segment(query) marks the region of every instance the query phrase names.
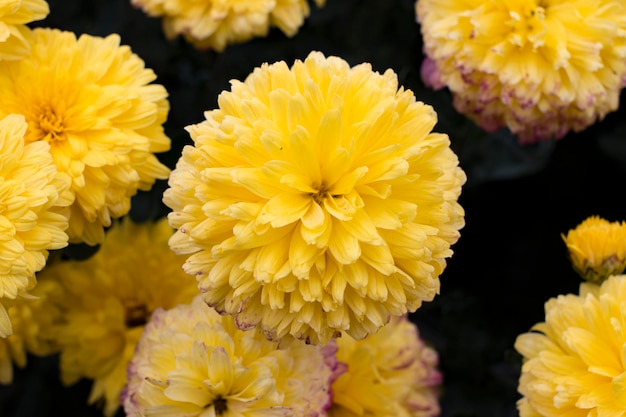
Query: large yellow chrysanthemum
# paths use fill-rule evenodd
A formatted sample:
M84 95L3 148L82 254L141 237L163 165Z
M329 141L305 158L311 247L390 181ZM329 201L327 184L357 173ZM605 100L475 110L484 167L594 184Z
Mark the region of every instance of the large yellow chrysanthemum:
M545 305L545 322L535 324L531 332L519 335L515 343L515 348L524 358L518 389L523 396L518 402L520 417L597 417L602 416L621 417L626 415L626 372L624 347L626 343L626 275L616 275L609 278L599 286L591 283L581 283L579 295L563 295L550 299Z
M30 30L26 25L31 22L44 19L49 13L49 4L44 0L0 0L0 60L8 60L19 59L29 54L30 50Z
M182 271L181 266L184 260L170 250L167 243L173 232L166 219L153 223L134 223L125 217L124 221L114 223L97 253L89 259L81 261L60 261L47 266L38 276L40 281L49 280L60 283L63 291L56 297L48 299L62 310L62 320L54 329L60 350L61 381L68 386L82 378L94 379L89 403L104 401L104 411L107 416L113 415L120 405L119 396L126 382L126 367L132 356L137 342L151 313L159 307L170 308L182 303L190 302L197 293L195 281Z
M24 114L29 125L25 137L27 142L43 141L49 143L51 153L60 173L72 179L68 197L75 200L66 214L69 219L68 234L71 242L84 242L93 245L104 240L104 228L110 225L111 219L125 215L130 210L130 198L139 190L148 190L157 178L165 179L169 172L168 168L159 162L153 153L167 151L171 142L164 134L162 125L169 110L166 91L162 85L150 84L155 78L155 74L144 66L144 62L126 46L121 46L118 34L102 38L83 35L77 40L73 33L39 28L33 30L32 53L23 60L0 62L0 117L10 113Z
M258 68L243 82L232 81L232 91L224 91L219 98L219 108L205 113L206 121L187 128L196 146L187 146L170 178L163 200L173 211L169 216L170 224L178 229L169 244L176 253L192 254L183 268L198 278L206 303L233 316L242 330L259 325L272 340L289 335L317 344L343 331L358 339L378 330L393 316L416 310L426 300L432 300L439 290L439 278L464 223L464 211L457 202L465 176L445 134L431 133L437 116L431 107L415 100L413 92L399 88L396 75L391 69L380 75L366 63L351 68L345 60L313 52L303 61L297 60L291 69L283 61Z
M151 17L163 17L163 27L167 38L173 39L180 35L200 49L211 48L221 53L228 45L247 41L255 37L262 37L267 35L271 27L277 27L289 37L294 36L310 12L308 0L168 0L130 0L134 6L140 8ZM315 0L316 4L321 7L325 4L325 0Z
M325 362L335 360L325 355L334 351L301 343L279 348L278 343L269 341L258 331L240 331L233 323L206 305L198 295L190 305L182 305L168 311L160 309L155 312L139 342L137 351L129 366L129 382L124 394L124 407L128 416L143 416L147 415L200 417L239 416L270 417L288 416L301 417L322 417L330 402L330 384L333 369Z
M518 136L521 143L562 137L569 131L580 131L617 109L620 92L626 80L626 4L621 0L576 0L568 1L546 0L417 0L416 11L423 35L424 49L427 56L423 68L425 81L435 87L448 86L454 96L455 107L490 132L506 126Z
M438 358L436 351L426 345L419 335L417 327L405 317L396 317L377 333L358 341L348 337L337 338L337 361L347 365L347 371L339 376L332 384L333 403L328 413L329 417L434 417L440 415L439 392L442 381L441 373L437 370Z
M621 274L626 268L626 222L610 222L598 216L591 216L578 225L575 229L568 231L567 235L561 235L566 245L573 268L581 277L589 281L599 283L611 275Z
M11 322L6 310L12 301L34 287L36 282L34 273L44 268L49 250L64 248L68 243L67 228L67 218L53 211L69 204L58 195L67 189L68 183L57 177L57 170L50 155L48 143L42 142L25 144L24 137L27 127L24 117L20 115L9 115L0 119L0 339L12 333Z

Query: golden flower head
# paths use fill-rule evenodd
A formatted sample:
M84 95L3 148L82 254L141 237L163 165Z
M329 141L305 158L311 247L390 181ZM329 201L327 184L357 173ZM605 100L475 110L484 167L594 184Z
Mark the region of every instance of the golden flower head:
M170 224L178 229L169 244L176 253L191 254L183 268L198 278L206 303L233 316L242 330L259 325L272 340L290 335L319 344L343 331L358 339L375 331L389 321L390 315L402 315L433 299L439 290L439 278L464 223L464 211L457 202L465 176L445 134L431 133L437 116L431 107L415 100L412 91L399 88L396 74L391 70L379 75L366 63L351 68L345 60L313 52L303 61L297 60L291 69L283 61L257 68L244 82L232 81L232 91L224 91L219 97L219 109L205 112L206 120L187 128L196 146L187 146L170 178L163 200L174 211L169 214Z
M575 0L571 1L537 0L484 1L480 0L418 0L415 7L423 38L426 57L424 64L425 82L434 86L447 85L454 97L454 104L458 111L467 115L489 132L506 126L524 143L562 137L569 131L581 131L617 108L620 92L626 80L626 4L621 0Z
M326 416L325 410L330 404L330 383L333 373L327 362L335 351L301 343L293 343L280 348L277 342L268 341L259 331L243 331L236 328L233 322L220 315L198 296L188 305L181 305L170 310L159 309L154 313L141 338L135 355L128 368L129 382L123 395L124 408L128 416L142 416L146 415L203 417L207 416L304 417Z
M363 340L356 340L350 337L337 338L337 360L347 366L347 371L339 376L332 384L333 403L328 413L329 417L434 417L440 415L439 396L442 380L441 373L437 370L438 356L435 350L428 346L420 337L416 326L405 317L393 317L390 323Z
M224 0L199 2L192 0L130 0L134 6L140 8L148 15L154 17L162 17L164 31L167 38L173 39L180 35L184 36L187 41L202 49L209 48L221 52L230 44L243 43L255 37L262 37L267 35L271 27L277 27L286 35L290 37L294 36L310 12L308 0L244 0L232 1ZM325 0L314 0L319 7L324 6Z
M545 305L545 321L532 327L532 331L518 336L514 348L523 356L524 362L522 366L518 389L523 396L518 402L518 409L521 417L549 417L574 416L581 417L604 416L626 416L626 368L624 362L624 347L626 343L626 275L617 275L610 277L600 285L585 282L580 285L580 295L569 294L550 299Z
M0 60L12 60L22 58L30 53L30 29L26 25L31 22L44 19L49 13L49 4L44 0L0 0Z
M610 222L598 216L591 216L578 225L575 229L570 230L567 234L562 236L568 250L570 260L574 269L583 279L597 283L601 282L611 275L621 274L626 268L626 222Z
M67 227L66 217L52 211L67 205L67 201L60 199L59 194L67 189L68 183L57 177L57 168L53 163L48 144L43 142L25 144L24 137L28 125L22 115L9 115L0 119L0 237L0 310L0 338L10 335L12 331L11 322L6 310L10 302L31 289L36 285L35 273L44 267L48 254L48 250L59 249L67 245L68 237L64 231Z
M173 231L164 218L157 222L134 223L128 217L114 223L97 253L86 260L58 261L47 266L39 275L40 281L48 280L59 283L63 289L58 296L49 300L60 308L62 313L61 321L54 329L60 350L60 367L62 383L69 385L83 378L94 379L89 402L104 401L104 411L107 416L113 415L120 405L119 396L126 382L126 369L145 324L154 310L159 307L169 308L184 302L189 302L197 292L195 281L182 271L183 260L169 249L167 242Z
M82 35L77 39L73 33L50 29L37 28L33 30L32 53L22 60L0 62L0 117L10 113L24 114L29 125L25 137L27 143L42 141L49 144L53 159L60 174L71 179L71 186L67 193L73 203L64 214L69 218L68 234L72 243L85 242L93 246L104 239L104 227L111 225L111 219L125 215L130 210L130 198L139 190L148 190L157 178L166 179L169 172L168 168L159 162L153 153L167 151L171 142L164 134L162 125L169 110L166 91L162 85L148 84L156 78L154 72L144 67L144 62L126 46L120 46L120 37L114 34L104 38Z

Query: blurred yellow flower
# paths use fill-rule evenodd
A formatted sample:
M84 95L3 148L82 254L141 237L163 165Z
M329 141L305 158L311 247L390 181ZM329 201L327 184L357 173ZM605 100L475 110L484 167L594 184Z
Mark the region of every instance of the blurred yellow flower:
M226 0L208 1L186 0L130 0L134 6L141 9L151 17L162 17L165 35L169 39L173 39L180 35L184 36L186 40L201 49L210 48L220 52L224 50L230 44L242 43L256 37L266 36L272 27L277 27L290 38L295 35L310 12L308 0ZM314 0L318 7L324 6L325 0Z
M601 282L611 275L621 274L626 268L626 222L610 222L598 216L591 216L578 225L575 229L568 231L567 235L561 235L566 245L573 268L580 276L586 280L597 283Z
M621 0L530 0L489 1L479 0L417 0L415 7L423 38L426 57L423 69L424 81L434 87L448 86L453 94L456 109L470 117L488 132L507 127L524 143L563 137L569 131L581 131L618 107L620 93L626 79L626 4Z
M62 319L54 329L60 350L60 368L62 382L66 385L73 384L81 378L94 379L88 403L104 402L104 414L112 416L120 406L120 394L126 382L126 368L133 354L136 344L151 313L158 307L170 308L181 303L190 302L197 293L196 284L181 268L184 259L174 254L169 248L167 242L173 231L165 219L152 223L134 223L127 217L109 228L105 240L96 254L86 260L78 261L61 261L50 264L38 275L40 282L47 280L57 282L63 287L58 296L49 300L61 309Z
M626 275L609 276L601 285L581 283L579 295L568 294L552 298L545 304L545 321L532 327L531 332L519 335L515 343L515 348L524 358L518 389L522 397L518 402L519 417L554 417L573 416L580 417L613 416L617 417L626 415L626 370L624 362L624 347L626 343Z
M74 202L64 213L69 219L68 234L72 243L84 242L93 246L104 239L104 228L111 224L111 219L126 215L130 208L130 198L139 190L148 190L156 179L166 179L169 172L168 168L159 162L153 153L167 151L171 140L164 134L162 125L169 110L166 91L163 86L149 83L155 79L155 74L144 66L144 62L126 46L120 46L120 36L114 35L102 38L83 35L77 40L73 33L50 29L37 28L33 30L32 53L22 60L0 62L0 118L9 113L24 114L29 125L25 137L27 143L39 141L47 142L59 172L72 181L67 197Z
M347 371L339 376L332 384L333 402L328 414L329 417L433 417L440 415L439 396L442 380L441 373L437 370L438 358L436 351L426 345L419 335L417 327L405 317L394 317L391 322L376 333L358 341L348 336L337 339L337 361L347 365Z
M31 22L44 19L49 13L49 4L44 0L0 0L0 60L10 60L22 58L30 53L30 30L26 25Z
M11 321L6 310L14 299L25 294L36 285L35 273L43 268L46 262L49 250L64 248L68 242L66 217L52 211L70 203L60 198L59 194L64 192L69 184L57 177L57 171L49 151L49 144L42 142L25 144L24 137L28 126L22 115L9 115L0 119L0 293L0 339L12 333Z
M269 341L258 331L240 331L233 323L205 304L198 295L190 305L181 305L168 311L161 309L155 311L140 340L136 353L129 366L129 383L123 394L123 402L126 415L131 416L157 415L162 416L244 416L267 417L289 416L310 417L323 416L330 402L330 383L333 371L326 363L326 354L335 352L299 342L279 348L278 343Z
M170 224L178 230L169 243L176 253L191 254L183 268L198 279L205 301L221 312L235 315L236 324L243 329L260 326L270 340L291 335L318 345L343 332L359 339L387 324L390 317L416 310L423 302L432 300L439 290L439 277L464 224L464 211L457 201L466 178L450 145L449 136L430 132L437 120L434 109L416 100L412 92L398 87L397 75L391 70L379 75L368 63L351 67L342 59L313 52L303 61L297 60L291 69L283 61L257 68L244 82L232 81L232 91L221 92L218 109L206 112L204 122L187 127L196 146L187 146L170 178L163 202L174 210L169 215Z

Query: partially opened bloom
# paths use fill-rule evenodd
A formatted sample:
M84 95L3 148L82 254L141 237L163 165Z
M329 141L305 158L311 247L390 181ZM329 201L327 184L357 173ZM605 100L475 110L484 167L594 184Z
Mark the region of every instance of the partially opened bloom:
M195 146L187 146L170 177L163 201L174 211L169 214L170 224L178 229L169 244L176 253L192 254L185 263L185 271L197 277L206 302L221 312L233 315L238 326L243 329L259 326L271 340L289 335L315 343L323 343L343 331L358 339L381 328L392 315L398 316L415 310L439 292L439 278L464 223L464 213L457 201L466 178L450 145L448 135L430 132L437 120L433 108L416 100L412 92L398 87L397 75L391 70L379 75L368 63L351 67L345 60L313 52L303 61L297 60L291 69L284 61L259 67L243 82L232 81L232 91L225 91L218 97L219 108L205 113L206 121L188 127Z
M49 4L44 0L0 0L0 60L8 60L19 59L29 54L30 50L30 30L27 25L31 22L44 19L49 14Z
M162 127L168 112L167 93L163 86L151 83L155 78L154 72L145 68L143 61L126 46L121 46L118 34L104 38L82 35L77 40L73 33L50 29L37 28L33 30L32 53L22 60L0 62L0 117L10 113L24 114L29 125L25 137L27 143L41 141L49 144L51 154L60 174L70 179L71 186L67 193L73 204L64 213L69 219L68 234L72 243L85 242L93 246L104 239L104 227L111 225L111 219L126 215L130 208L130 199L139 190L148 190L156 179L168 178L169 169L158 161L154 153L168 150L171 142L165 135Z
M416 11L423 36L425 55L424 81L435 87L445 85L453 92L455 108L470 117L488 132L507 127L524 143L563 137L568 131L581 131L617 108L621 90L626 81L626 4L620 0L575 0L571 1L537 0L486 1L482 0L417 0Z
M626 374L624 347L626 343L626 275L617 275L610 277L600 285L585 282L580 285L580 295L569 294L550 299L545 305L545 321L532 326L532 331L518 336L514 346L524 359L518 389L523 396L518 402L518 409L521 417L582 417L611 416L618 417L626 415Z
M120 394L126 382L126 369L145 324L154 310L160 307L169 308L191 300L197 293L196 282L181 270L183 260L169 249L167 242L173 231L165 218L155 223L135 223L125 218L108 229L105 240L96 254L86 260L76 261L63 260L49 265L38 276L41 282L50 281L59 283L62 290L55 298L49 297L49 301L61 309L62 317L54 329L60 352L60 368L62 382L67 385L72 384L82 378L94 379L89 403L104 402L104 413L110 417L120 406Z
M259 331L244 331L237 329L233 323L205 304L198 295L190 305L181 305L168 311L160 309L154 313L141 338L135 355L128 368L129 382L124 394L124 408L128 416L158 415L176 417L238 416L273 417L283 416L323 417L330 403L330 384L333 374L334 350L298 343L280 347L277 342L268 341Z
M211 48L221 53L228 45L247 41L253 38L266 36L272 27L277 27L290 38L295 35L310 12L308 0L242 0L234 1L222 0L214 1L182 0L130 0L134 6L140 8L148 15L154 17L162 17L164 31L167 38L173 39L180 35L200 49ZM323 6L326 0L315 0L317 6Z
M567 235L561 235L567 247L569 256L574 270L583 278L589 281L599 283L611 275L621 274L626 268L626 222L610 222L598 216L591 216L583 221L575 228L568 231Z
M395 317L390 323L363 340L356 340L348 336L337 339L337 360L347 366L347 370L332 383L333 403L327 414L331 417L434 417L440 415L439 395L443 378L438 369L438 354L421 339L417 327L405 317Z
M45 266L49 250L64 248L68 242L66 217L53 211L69 204L58 196L67 189L68 183L57 177L57 168L53 163L47 142L29 143L25 144L24 137L28 126L22 115L9 115L0 119L0 323L0 338L8 336L12 333L11 321L6 310L13 300L25 294L36 285L35 273Z

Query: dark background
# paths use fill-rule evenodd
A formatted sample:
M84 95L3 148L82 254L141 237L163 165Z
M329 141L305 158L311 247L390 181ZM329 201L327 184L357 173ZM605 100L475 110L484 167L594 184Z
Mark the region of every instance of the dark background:
M468 177L460 201L466 211L466 225L441 278L441 295L411 315L426 340L439 352L444 382L441 400L443 417L516 417L517 383L521 361L513 346L516 337L544 318L544 301L559 294L577 291L580 280L569 265L561 235L591 215L599 215L611 221L626 220L623 205L623 189L626 178L626 112L623 108L581 133L569 135L558 141L520 147L506 130L489 136L452 108L448 90L433 92L424 87L418 75L422 56L420 29L415 21L414 2L409 0L328 0L323 10L312 6L312 13L296 36L290 39L275 28L268 37L229 47L224 52L198 51L181 39L169 42L163 38L160 20L148 17L130 6L130 0L49 0L51 12L47 19L30 26L43 26L100 36L116 33L157 73L157 81L168 89L171 109L165 128L172 141L172 151L158 156L172 168L185 144L191 143L183 127L203 120L203 111L215 108L218 92L229 88L229 79L243 79L260 63L305 58L312 49L344 58L353 65L368 61L379 73L391 67L399 76L400 84L414 92L418 99L433 105L440 118L436 131L447 133ZM85 406L91 383L87 380L66 389L58 381L58 357L30 358L28 368L17 371L13 385L0 387L0 417L71 416L100 416L98 408ZM157 218L168 213L160 198L167 184L161 180L149 193L140 193L134 198L131 216L138 221ZM85 256L89 251L79 246L63 250L70 256Z

